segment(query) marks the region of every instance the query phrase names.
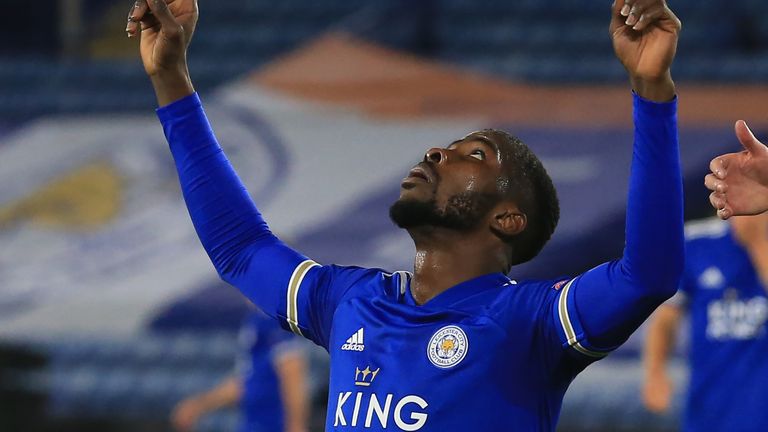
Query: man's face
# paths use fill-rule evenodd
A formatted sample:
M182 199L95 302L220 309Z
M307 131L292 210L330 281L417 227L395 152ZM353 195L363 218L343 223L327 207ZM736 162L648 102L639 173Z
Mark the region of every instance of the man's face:
M502 165L499 149L500 143L492 136L477 132L451 144L446 148L432 148L426 154L424 160L415 166L401 184L400 197L390 210L390 216L397 225L405 229L421 226L435 226L463 230L471 229L477 226L499 200L498 181L501 175Z

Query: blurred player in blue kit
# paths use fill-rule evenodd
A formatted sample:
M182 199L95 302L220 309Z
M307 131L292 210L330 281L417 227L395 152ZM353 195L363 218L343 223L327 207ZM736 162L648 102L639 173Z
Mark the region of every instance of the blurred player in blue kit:
M690 344L689 351L690 377L683 420L683 430L689 432L714 432L723 431L755 432L768 430L768 364L765 360L768 349L768 295L768 215L732 217L730 223L715 219L690 224L686 230L686 264L680 292L656 311L650 321L644 356L646 379L643 392L644 404L653 412L664 412L670 407L673 391L672 382L666 370L667 360L673 348L681 317L686 311L690 318Z
M392 220L411 235L416 247L413 273L318 264L285 245L271 232L216 141L188 72L185 54L199 16L195 0L139 0L129 18L127 33L141 36L140 53L161 107L158 111L179 175L182 191L195 228L218 273L285 327L321 345L332 354L326 430L395 430L410 431L483 430L555 431L564 392L577 373L624 342L655 308L675 293L683 267L682 184L678 151L675 87L669 70L676 52L680 22L663 0L617 0L611 11L610 33L616 55L627 71L632 86L635 130L626 222L626 247L622 256L574 278L545 281L516 281L507 277L513 266L534 258L552 235L560 215L554 186L538 158L519 140L500 130L482 130L429 150L400 184L400 197L389 210ZM344 163L377 163L368 159Z
M201 418L214 411L236 405L240 407L240 432L307 432L308 392L306 381L306 362L300 341L281 329L275 321L259 311L253 311L244 321L239 334L240 352L237 361L236 372L208 391L188 397L179 403L172 413L171 420L175 429L180 432L193 431Z

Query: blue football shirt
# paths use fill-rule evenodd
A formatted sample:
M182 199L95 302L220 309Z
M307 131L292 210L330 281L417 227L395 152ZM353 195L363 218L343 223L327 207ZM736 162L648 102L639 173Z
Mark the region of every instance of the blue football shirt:
M239 339L240 350L237 361L236 371L243 385L243 391L240 403L241 415L240 432L284 432L285 414L281 397L279 377L274 366L286 355L301 355L301 349L296 338L284 331L276 321L260 311L254 311L246 317L240 330Z
M563 295L570 286L551 282L516 283L502 274L490 274L459 284L422 305L417 305L409 292L410 274L405 272L389 274L379 270L317 265L305 260L292 280L302 282L288 299L287 321L292 329L327 348L332 357L327 430L473 430L554 430L562 397L570 381L588 362L605 354L579 346L584 353L569 352L566 332L573 332L572 324L558 313L567 309ZM336 296L317 298L313 293L339 290Z
M766 326L768 315L768 300L765 287L761 281L746 251L735 239L727 222L714 220L692 224L687 230L686 261L679 302L689 311L691 338L689 355L690 365L690 380L684 422L684 430L694 432L768 431L768 337Z
M502 274L482 275L452 287L420 306L410 295L410 275L405 272L390 273L377 269L320 265L284 244L272 233L216 141L197 95L192 95L158 110L176 165L184 198L200 240L222 278L236 287L282 326L326 348L331 356L330 388L326 430L343 431L389 430L398 431L554 431L564 392L577 372L623 343L656 307L676 292L683 266L683 228L682 185L677 141L676 102L654 103L634 95L634 144L627 205L626 245L622 258L602 264L576 277L550 281L516 283Z

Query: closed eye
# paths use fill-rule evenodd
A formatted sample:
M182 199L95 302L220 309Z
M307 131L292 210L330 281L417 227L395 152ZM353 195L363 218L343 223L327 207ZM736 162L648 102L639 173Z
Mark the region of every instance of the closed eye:
M470 153L470 156L475 158L479 160L484 160L486 159L486 155L484 151L480 149L476 149Z

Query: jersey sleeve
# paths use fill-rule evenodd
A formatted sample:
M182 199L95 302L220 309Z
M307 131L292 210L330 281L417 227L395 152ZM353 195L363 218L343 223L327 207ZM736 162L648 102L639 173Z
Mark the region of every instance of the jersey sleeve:
M603 264L569 281L561 288L553 309L562 344L589 358L601 358L624 342L656 308L676 292L683 269L684 253L682 180L679 158L676 116L676 101L657 104L634 95L635 139L629 185L625 233L626 245L621 259Z
M173 156L187 209L202 245L222 279L236 287L268 315L279 320L283 326L326 347L333 313L344 295L352 289L359 280L376 271L351 267L321 266L287 246L272 233L216 140L197 93L157 110Z

